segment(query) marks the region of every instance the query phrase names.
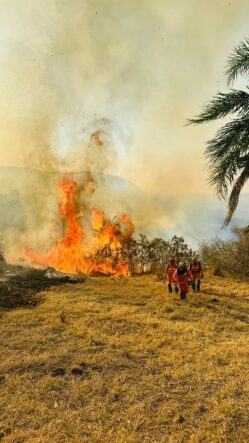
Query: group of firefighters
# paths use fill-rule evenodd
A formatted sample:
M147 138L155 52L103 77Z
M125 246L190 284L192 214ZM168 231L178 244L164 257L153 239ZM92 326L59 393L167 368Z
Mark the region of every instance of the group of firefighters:
M186 299L186 294L188 293L190 284L191 284L193 291L200 292L201 279L203 278L203 274L201 262L196 258L198 257L193 257L188 266L182 261L178 263L174 258L170 258L168 264L166 265L165 272L168 282L168 289L169 293L173 293L173 286L176 293L180 292L180 296L182 300Z

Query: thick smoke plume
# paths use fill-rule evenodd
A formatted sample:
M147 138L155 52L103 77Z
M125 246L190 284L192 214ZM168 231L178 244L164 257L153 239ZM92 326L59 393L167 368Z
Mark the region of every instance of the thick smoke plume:
M55 190L58 177L66 173L87 174L89 187L96 187L95 192L81 194L85 204L96 204L113 212L129 210L134 221L150 228L155 222L171 228L181 213L184 192L193 193L206 191L204 168L201 158L203 142L209 137L209 129L199 131L184 127L184 120L198 111L201 104L223 84L217 82L222 76L226 55L247 30L246 18L249 11L248 1L231 2L201 1L129 0L125 2L97 0L67 0L60 2L53 0L2 0L0 6L1 35L0 58L0 90L1 96L0 167L23 167L22 171L6 170L1 176L1 201L8 195L9 199L4 208L1 224L5 244L21 246L31 241L34 247L47 239L47 233L54 229L57 202ZM167 209L148 200L136 187L137 194L119 184L124 192L119 192L118 186L110 193L110 178L107 186L108 174L125 177L147 191L167 194L179 194L175 200L169 199ZM98 134L104 145L99 144L94 134Z

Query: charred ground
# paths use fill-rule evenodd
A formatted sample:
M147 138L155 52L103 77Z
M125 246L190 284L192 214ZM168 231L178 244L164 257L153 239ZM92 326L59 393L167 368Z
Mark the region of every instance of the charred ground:
M12 265L6 265L6 269L0 280L0 312L2 311L25 307L33 307L42 301L42 297L41 293L51 287L59 285L63 283L70 283L72 284L84 281L84 278L79 276L75 278L65 275L59 275L55 276L51 275L50 276L46 275L46 271Z

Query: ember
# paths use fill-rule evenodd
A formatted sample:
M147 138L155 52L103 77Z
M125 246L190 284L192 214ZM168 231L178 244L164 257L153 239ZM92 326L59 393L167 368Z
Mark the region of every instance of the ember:
M92 228L91 232L84 232L83 225L80 220L84 218L84 214L77 209L79 190L77 183L73 178L63 178L58 185L58 195L60 200L59 207L59 213L65 222L64 237L53 246L49 252L40 254L31 249L25 251L25 261L33 265L40 265L44 267L50 267L62 272L70 274L76 274L101 273L113 275L130 275L128 260L125 256L123 247L128 239L132 237L135 228L126 214L121 215L116 221L110 222L104 212L96 208L92 209Z

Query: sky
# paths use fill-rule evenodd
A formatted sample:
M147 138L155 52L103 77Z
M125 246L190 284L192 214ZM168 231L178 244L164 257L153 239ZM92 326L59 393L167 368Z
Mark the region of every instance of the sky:
M109 150L104 172L128 179L147 192L161 194L198 193L211 192L207 184L208 173L203 156L206 141L214 135L218 123L197 127L185 126L186 119L197 114L203 105L219 90L225 90L224 69L227 57L235 45L248 34L249 1L244 0L127 0L122 2L113 0L0 0L0 95L1 99L0 166L27 166L44 169L84 170L90 133L100 129L107 135ZM96 170L100 166L96 160Z

